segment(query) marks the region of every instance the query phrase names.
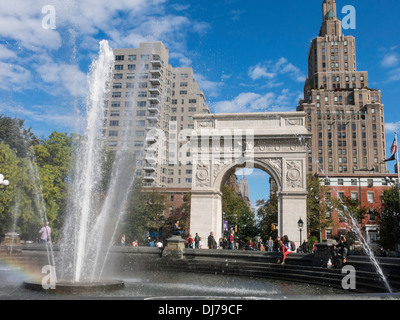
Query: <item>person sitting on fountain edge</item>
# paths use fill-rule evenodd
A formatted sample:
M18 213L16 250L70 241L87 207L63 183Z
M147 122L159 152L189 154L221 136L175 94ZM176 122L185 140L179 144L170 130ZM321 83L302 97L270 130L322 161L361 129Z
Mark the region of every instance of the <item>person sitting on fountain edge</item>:
M348 250L347 245L347 241L345 236L343 235L341 235L339 241L336 245L336 246L343 258L343 263L346 263Z
M182 227L179 226L179 220L177 220L173 226L173 235L177 235L182 236L183 234Z

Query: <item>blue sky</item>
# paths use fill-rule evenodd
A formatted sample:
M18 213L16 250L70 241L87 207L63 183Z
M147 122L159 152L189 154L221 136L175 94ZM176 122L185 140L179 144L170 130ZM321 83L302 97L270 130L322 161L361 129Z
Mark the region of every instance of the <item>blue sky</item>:
M47 136L53 131L70 132L74 131L76 107L83 104L86 93L86 76L91 62L97 55L100 40L107 39L112 48L137 47L141 41L161 41L169 48L170 62L174 67L189 66L193 68L196 78L206 95L208 104L213 112L286 111L295 111L299 99L303 94L303 86L307 71L307 56L310 41L318 35L322 19L321 8L322 0L253 1L223 0L182 1L174 0L18 0L10 1L0 0L0 112L7 116L25 119L26 126L39 136ZM400 129L400 114L397 110L400 93L400 23L399 18L400 2L394 0L376 1L338 0L338 16L341 20L346 15L341 13L343 6L352 4L356 9L356 30L343 30L346 35L356 36L358 71L369 71L370 87L381 89L385 108L387 143L389 149L393 139L393 132ZM44 29L42 8L47 5L54 6L56 20L55 29Z

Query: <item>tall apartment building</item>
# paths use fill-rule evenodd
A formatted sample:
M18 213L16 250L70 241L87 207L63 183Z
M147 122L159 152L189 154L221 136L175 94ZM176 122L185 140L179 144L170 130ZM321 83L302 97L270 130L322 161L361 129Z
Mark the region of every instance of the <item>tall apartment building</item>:
M380 90L369 88L368 71L357 71L355 37L343 35L341 22L336 15L336 0L324 0L322 5L323 19L319 36L311 41L308 57L308 76L304 88L304 100L300 100L297 110L306 112L306 126L312 134L312 141L309 149L308 168L308 173L351 173L355 170L366 169L373 169L379 173L387 173L386 164L382 162L386 157L384 121L384 107L382 103Z
M192 68L174 68L169 63L169 50L161 42L141 43L138 49L114 49L115 61L107 104L107 110L104 134L112 151L122 146L134 152L136 163L136 176L143 176L147 187L165 187L184 188L191 187L192 171L191 162L181 161L185 158L187 150L182 156L185 143L182 133L185 129L193 129L193 115L197 113L210 113L205 97L198 84L194 79Z

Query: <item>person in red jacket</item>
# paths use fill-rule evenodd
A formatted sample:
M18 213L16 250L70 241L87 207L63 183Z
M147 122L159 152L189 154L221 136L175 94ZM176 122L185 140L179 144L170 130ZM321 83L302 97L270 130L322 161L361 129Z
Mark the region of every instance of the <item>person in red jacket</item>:
M277 247L279 252L281 253L281 257L278 259L278 263L283 264L285 264L285 262L287 255L291 253L290 249L288 250L287 246L285 246L283 242L280 240L279 239Z
M188 238L186 240L186 247L189 248L193 248L194 241L191 234L190 234Z

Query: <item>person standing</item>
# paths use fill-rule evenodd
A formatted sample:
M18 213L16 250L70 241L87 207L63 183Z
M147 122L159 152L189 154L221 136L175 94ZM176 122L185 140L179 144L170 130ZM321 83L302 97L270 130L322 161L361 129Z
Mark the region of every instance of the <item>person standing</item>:
M307 241L305 240L304 239L302 246L302 252L304 253L308 253L309 251L309 246Z
M46 243L50 241L51 229L49 226L49 222L47 221L45 225L45 226L42 227L39 232L40 236L40 240L39 243Z
M121 246L125 246L126 238L125 239L125 234L123 234L121 238Z
M235 243L234 232L232 231L229 238L230 249L233 250L235 249Z
M208 237L208 248L211 249L216 249L217 244L214 238L213 232L210 232L210 235Z
M198 249L199 249L200 245L200 238L197 232L194 239L195 244L195 248Z
M228 241L226 236L224 236L222 243L222 249L227 249L228 247Z
M267 244L268 248L268 252L273 252L274 243L271 236L270 236L268 241Z
M199 245L199 249L203 249L204 245L204 242L202 238L200 236Z
M191 234L189 234L188 238L186 240L186 247L189 248L193 248L194 241Z

